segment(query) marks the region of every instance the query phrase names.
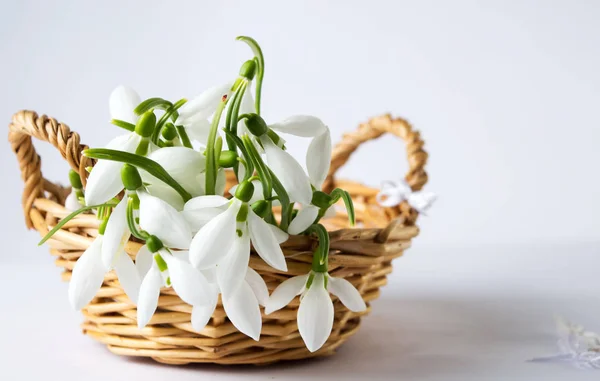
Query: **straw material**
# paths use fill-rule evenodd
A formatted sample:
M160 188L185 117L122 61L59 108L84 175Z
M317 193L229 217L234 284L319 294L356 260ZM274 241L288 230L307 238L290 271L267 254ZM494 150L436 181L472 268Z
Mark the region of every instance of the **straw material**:
M141 330L137 328L135 307L124 293L113 271L105 275L104 284L90 304L82 310L85 320L82 326L84 333L107 345L109 350L120 355L150 357L157 361L170 364L205 363L234 364L261 364L333 354L336 348L357 331L362 316L369 312L353 313L334 298L335 318L332 333L325 345L317 352L310 354L299 335L296 319L299 298L283 309L264 317L261 336L258 342L238 332L228 320L220 302L206 328L200 333L193 331L190 321L191 306L181 301L172 289L162 289L158 310L148 325ZM331 168L324 187L327 192L338 186L349 191L355 204L357 228L348 228L345 210L340 207L337 215L322 222L330 232L331 246L329 269L332 276L345 278L355 285L367 303L377 298L388 274L392 271L391 260L402 255L418 232L415 222L418 214L405 203L393 208L383 208L374 201L378 190L352 182L335 180L335 173L361 144L387 133L405 140L410 170L405 178L414 190L420 190L428 179L424 169L427 159L419 133L414 131L408 122L385 115L361 125L357 131L345 135L333 151ZM13 116L10 126L9 140L18 160L25 185L22 202L27 227L36 229L43 236L68 213L62 205L69 189L44 179L41 172L41 161L32 144L32 136L55 146L73 169L81 173L84 183L87 175L85 168L94 164L93 160L81 156L81 151L87 147L81 144L79 135L54 119L31 111L21 111ZM47 242L58 266L64 268L62 280L69 280L75 262L97 234L99 222L93 214L82 214L69 222ZM268 266L253 252L249 264L262 276L271 292L282 282L290 277L307 273L311 269L312 251L316 245L316 239L309 236L292 236L282 246L289 270L285 274ZM132 239L126 246L127 253L133 258L142 244ZM227 186L233 185L235 177L230 172ZM396 173L390 173L390 179L397 177Z

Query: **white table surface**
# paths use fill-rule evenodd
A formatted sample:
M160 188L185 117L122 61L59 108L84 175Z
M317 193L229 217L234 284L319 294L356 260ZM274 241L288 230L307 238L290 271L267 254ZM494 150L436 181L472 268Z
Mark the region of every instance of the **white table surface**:
M118 357L110 353L105 347L82 335L78 325L82 320L80 315L70 309L67 299L67 285L59 280L60 270L53 266L52 259L40 249L30 249L41 256L34 262L28 252L29 263L3 260L0 286L4 293L0 319L0 379L15 380L59 379L64 380L175 380L288 379L358 379L427 380L599 380L600 371L580 370L564 364L537 364L525 362L529 358L552 354L556 351L553 315L561 314L596 331L600 330L600 305L598 269L600 262L600 244L594 243L530 246L447 248L421 247L418 242L404 256L395 262L395 269L379 300L373 302L373 313L366 317L359 332L329 358L259 367L252 366L234 367L202 365L179 367L157 364L150 360Z

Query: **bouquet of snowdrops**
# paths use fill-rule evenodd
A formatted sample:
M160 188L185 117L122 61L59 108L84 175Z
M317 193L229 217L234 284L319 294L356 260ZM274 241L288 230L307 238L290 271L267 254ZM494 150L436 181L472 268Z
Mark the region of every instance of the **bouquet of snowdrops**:
M355 221L352 200L346 191L337 188L329 194L321 191L331 160L331 139L328 127L318 118L311 116L293 116L277 123L267 123L261 116L261 92L265 66L260 46L250 37L238 37L252 48L255 57L243 63L238 76L233 81L208 89L195 98L173 102L157 97L144 100L132 89L120 85L110 95L109 106L113 124L127 132L115 138L104 148L86 149L83 154L98 161L90 171L85 190L78 173L70 172L72 191L65 205L74 212L62 220L41 242L46 241L68 221L82 212L93 211L100 221L99 235L79 259L74 267L69 288L69 299L74 308L81 309L92 300L101 286L106 272L114 269L126 294L137 307L137 321L140 329L148 323L156 310L161 287L172 287L182 300L193 307L191 323L195 330L202 331L216 307L219 294L228 317L237 330L258 341L262 325L260 305L265 306L265 315L284 307L297 295L302 295L297 317L299 331L308 349L314 352L325 343L332 330L334 311L330 293L335 295L353 312L367 308L358 291L347 280L331 277L328 273L329 236L319 220L331 213L334 204L343 199L352 225ZM314 234L318 239L310 273L286 280L269 295L265 281L249 265L251 247L270 267L287 272L286 260L280 247L290 234ZM307 173L287 151L281 133L311 139L306 156ZM145 243L133 262L123 249L131 236ZM238 182L225 197L225 170L233 171Z

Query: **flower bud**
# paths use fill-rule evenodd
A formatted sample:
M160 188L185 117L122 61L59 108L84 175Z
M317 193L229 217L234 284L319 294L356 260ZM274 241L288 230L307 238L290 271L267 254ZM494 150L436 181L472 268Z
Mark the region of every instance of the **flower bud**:
M318 207L322 209L327 209L331 205L332 197L325 193L321 191L314 191L312 199L311 204Z
M264 120L258 115L254 113L248 115L245 121L246 126L250 132L254 135L259 137L263 135L269 131L268 127Z
M245 181L238 185L235 193L235 197L241 201L246 203L247 202L251 199L254 192L254 186L251 182L247 181Z
M143 137L148 137L152 136L154 130L156 125L156 117L153 112L153 110L150 110L141 115L138 120L135 128L135 132L139 135Z
M252 204L252 208L255 214L256 214L261 217L265 217L265 215L268 209L269 205L269 203L265 200L260 200Z
M177 130L173 123L168 123L162 128L161 133L162 137L167 141L171 141L177 137Z
M257 66L255 61L253 60L248 60L241 66L240 70L239 75L249 80L253 79L256 73Z
M157 237L153 235L150 235L146 240L146 245L148 249L151 253L155 253L157 252L164 247L164 246L161 240Z
M73 189L83 189L83 187L79 173L71 169L69 172L69 181Z
M219 166L225 168L229 168L233 167L236 164L238 156L237 153L238 152L226 150L220 153L219 162Z
M124 164L121 170L121 179L124 186L126 190L134 191L138 189L143 185L141 177L138 170L133 166L129 164Z

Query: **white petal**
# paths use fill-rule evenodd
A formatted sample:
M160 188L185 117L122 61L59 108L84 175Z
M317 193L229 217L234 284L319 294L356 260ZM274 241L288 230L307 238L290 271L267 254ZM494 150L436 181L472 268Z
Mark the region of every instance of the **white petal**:
M228 203L229 201L228 199L222 196L216 195L206 195L204 196L194 197L187 202L184 207L184 210L189 211L196 210L204 208L213 208L220 207Z
M65 201L65 208L69 211L75 211L81 208L82 206L78 199L77 194L73 191L71 191L67 197Z
M250 209L248 215L248 225L253 246L261 258L272 267L281 271L287 271L287 265L283 253L276 237L272 230L264 220L258 216Z
M159 164L180 184L193 196L199 196L203 194L203 184L200 184L197 174L205 169L205 157L200 153L190 148L184 147L165 147L157 150L148 155L149 159L153 160ZM147 183L154 184L158 182L162 182L144 171L141 172L143 181Z
M140 199L140 207L139 220L141 228L151 234L157 236L166 246L171 248L188 249L192 237L191 232L184 217L179 212L166 202L143 191L138 191L138 195Z
M128 198L125 196L113 210L106 226L102 248L102 259L105 267L109 269L113 268L115 257L124 250L124 247L128 240L131 234L128 227L127 220L127 208Z
M309 205L303 207L289 225L288 229L288 233L296 235L304 232L307 228L313 224L317 217L319 212L319 208L313 205Z
M242 282L242 284L236 292L230 295L226 294L222 294L223 307L229 319L236 328L241 332L257 341L259 340L262 322L258 301L251 288L246 282Z
M140 329L146 326L152 317L157 308L160 291L163 281L161 274L156 265L153 265L144 278L141 285L140 290L137 307L137 322Z
M289 234L285 232L275 225L269 224L268 225L276 239L279 244L281 244L285 242L289 239Z
M123 190L120 171L123 164L119 162L106 160L99 160L93 168L88 178L84 196L86 205L96 205L101 204L111 199ZM105 147L107 148L127 152L134 152L141 140L139 135L132 133L115 138Z
M208 140L211 124L204 116L199 118L191 118L185 121L185 126L188 137L192 140L197 142L205 147Z
M215 185L215 193L218 195L223 195L225 191L226 185L226 175L224 169L223 170L222 168L217 171L217 175Z
M241 237L235 237L231 248L222 261L219 261L217 268L217 279L220 289L223 294L233 294L240 286L244 280L248 266L250 255L250 240L248 232L244 232Z
M101 257L102 236L98 236L85 251L77 261L73 269L68 292L70 303L75 310L79 310L89 303L94 297L102 285L106 269L103 265Z
M204 305L193 306L192 310L191 319L191 323L193 328L198 332L202 331L206 326L212 315L215 310L217 304L218 298L218 290L216 293L212 291L214 294L209 303Z
M402 194L401 194L394 190L382 190L376 195L376 200L381 206L386 207L392 207L400 204L406 197Z
M246 283L249 285L257 299L258 303L263 306L266 306L269 298L269 294L267 286L264 280L256 271L251 268L247 268L245 279Z
M227 210L219 215L203 226L200 230L194 237L190 245L190 260L193 265L200 269L207 269L216 265L225 253L227 253L233 242L236 228L236 217L240 207L241 203L234 202Z
M269 314L282 308L289 304L293 298L301 293L305 287L309 274L300 276L296 276L286 280L275 289L269 298L265 307L265 314Z
M324 181L327 176L330 166L332 150L332 144L329 130L327 129L326 131L312 140L307 150L306 163L307 169L311 184L317 189L320 190Z
M173 289L177 292L178 296L185 302L191 305L199 305L208 304L210 300L209 291L209 285L204 275L189 263L184 261L169 254L161 253L162 257L168 265L170 277Z
M187 211L185 210L181 212L183 216L186 220L193 234L197 232L209 222L220 214L224 212L224 210L220 208L204 208L199 210Z
M179 118L177 123L185 124L185 119L196 118L206 118L214 113L221 100L224 95L229 95L231 92L232 83L225 83L227 84L212 87L203 92L203 93L192 99L182 106L179 110Z
M183 209L184 205L184 201L180 194L171 187L159 181L160 182L153 183L146 186L146 189L150 195L161 199L166 202L170 205L175 209L179 211ZM146 176L142 176L143 178ZM140 172L143 173L143 171Z
M319 118L313 116L303 115L296 115L274 124L269 125L270 128L277 131L301 137L314 137L320 135L328 129Z
M312 191L309 179L300 165L291 155L275 145L269 138L264 137L260 139L263 144L267 158L268 165L281 182L289 194L291 201L301 203L307 205L311 203L312 195Z
M137 269L134 263L131 259L128 254L123 251L117 255L114 265L114 268L120 283L130 300L135 304L137 304L141 282L141 279Z
M149 250L145 244L139 250L136 256L135 265L137 269L139 275L141 280L145 276L150 269L154 260L153 255Z
M136 124L138 117L133 111L141 102L140 96L138 95L136 91L128 87L121 85L114 89L109 98L109 106L111 118L125 121L134 124Z
M362 297L359 292L350 282L345 279L341 278L329 277L327 287L329 292L338 297L343 304L350 310L354 312L360 312L366 310L366 305Z
M323 218L330 218L335 217L337 213L335 207L335 205L333 205L329 207L324 214Z
M312 284L303 296L301 300L297 318L299 332L309 351L314 352L322 347L327 340L332 330L334 317L334 308L328 292L324 287L324 277L322 273L316 273Z

